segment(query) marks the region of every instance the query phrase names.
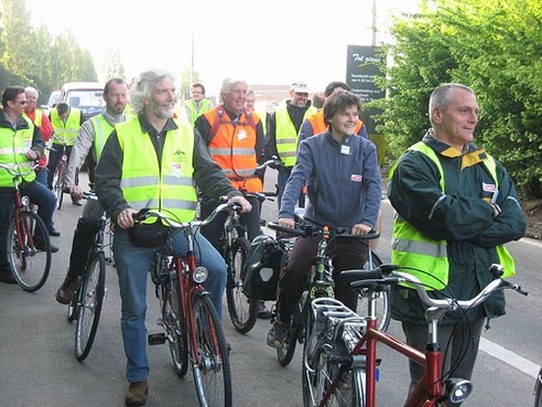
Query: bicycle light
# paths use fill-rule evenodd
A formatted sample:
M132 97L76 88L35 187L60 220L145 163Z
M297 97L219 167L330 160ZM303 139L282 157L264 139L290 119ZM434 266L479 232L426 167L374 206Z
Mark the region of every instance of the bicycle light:
M445 382L445 386L446 390L447 398L451 403L458 404L462 403L468 396L471 392L473 387L472 383L468 380L459 378L451 378Z
M196 283L200 284L206 281L208 277L208 270L204 267L200 267L195 268L193 275L193 279Z
M21 203L23 207L25 207L29 205L30 204L30 200L28 196L25 195L21 197Z

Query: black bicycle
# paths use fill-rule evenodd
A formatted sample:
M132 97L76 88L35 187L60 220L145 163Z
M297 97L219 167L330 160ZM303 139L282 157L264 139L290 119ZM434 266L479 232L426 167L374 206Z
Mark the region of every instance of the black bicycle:
M310 336L312 324L311 302L318 298L334 299L334 283L332 277L332 261L328 251L329 243L336 238L347 239L356 239L368 242L369 240L378 238L380 233L374 230L364 235L349 235L344 228L334 229L324 226L320 226L297 218L295 229L287 228L273 222L268 222L268 227L285 235L301 237L318 237L317 253L306 288L295 307L290 321L285 340L277 350L277 355L279 362L282 366L287 366L291 361L295 352L296 342L303 343L307 349L307 340ZM279 239L285 251L291 250L292 246L287 240Z

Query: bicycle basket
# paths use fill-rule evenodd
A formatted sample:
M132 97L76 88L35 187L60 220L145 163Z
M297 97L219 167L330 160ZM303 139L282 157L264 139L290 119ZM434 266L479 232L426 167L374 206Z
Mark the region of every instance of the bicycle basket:
M277 289L280 273L283 251L279 244L271 237L266 235L259 235L252 241L248 257L246 274L243 283L245 295L250 299L267 300L275 300L277 296Z

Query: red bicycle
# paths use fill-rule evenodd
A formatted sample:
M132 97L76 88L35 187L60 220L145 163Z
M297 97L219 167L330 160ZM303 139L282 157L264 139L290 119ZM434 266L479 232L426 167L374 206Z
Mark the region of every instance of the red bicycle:
M382 265L374 270L350 270L342 272L340 277L354 289L370 289L374 294L392 284L409 283L414 285L423 302L427 305L426 316L428 323L428 341L425 353L413 348L390 334L378 329L373 298L369 303L366 324L360 324L359 318L345 318L339 315L334 308L321 304L313 304L314 326L311 341L311 348L304 355L304 373L310 386L310 398L305 400L305 406L350 406L375 407L377 374L379 361L377 357L377 343L383 344L425 367L426 371L413 391L405 402L404 407L428 407L445 406L446 402L459 403L466 399L472 388L471 381L452 377L442 372L442 355L438 337L438 321L446 312L454 310L465 310L479 305L495 291L505 289L512 289L522 294L527 295L517 284L512 284L500 278L503 268L499 265L492 265L490 270L495 277L478 295L469 300L456 300L452 298L437 299L429 297L421 282L415 277L408 273L409 269L393 265Z
M209 292L205 291L203 285L208 277L208 270L204 267L198 266L194 248L194 235L197 230L195 224L182 224L158 211L143 209L134 215L134 220L139 221L149 218L158 218L171 228L182 230L187 240L188 250L186 255L179 257L157 254L151 271L151 275L161 307L161 317L158 322L166 333L152 334L148 337L149 345L163 344L168 341L175 370L179 376L184 376L187 372L189 360L191 365L198 398L202 406L232 406L232 388L228 349L217 312L211 300ZM202 224L210 223L218 213L227 210L229 204L223 204L218 206Z
M21 194L19 186L22 179L34 171L35 167L24 169L16 165L0 164L0 168L8 172L13 178L15 192L14 197L14 208L7 234L6 252L11 271L15 279L21 288L31 292L40 289L45 283L49 274L51 263L51 251L48 230L43 220L32 209L29 197Z

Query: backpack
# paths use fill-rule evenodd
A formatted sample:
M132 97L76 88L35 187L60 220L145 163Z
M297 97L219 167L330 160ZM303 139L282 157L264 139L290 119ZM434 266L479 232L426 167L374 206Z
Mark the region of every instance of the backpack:
M259 235L252 241L248 257L243 283L244 293L249 299L266 300L275 300L277 297L277 292L284 252L282 248L276 240L270 236L266 235Z

